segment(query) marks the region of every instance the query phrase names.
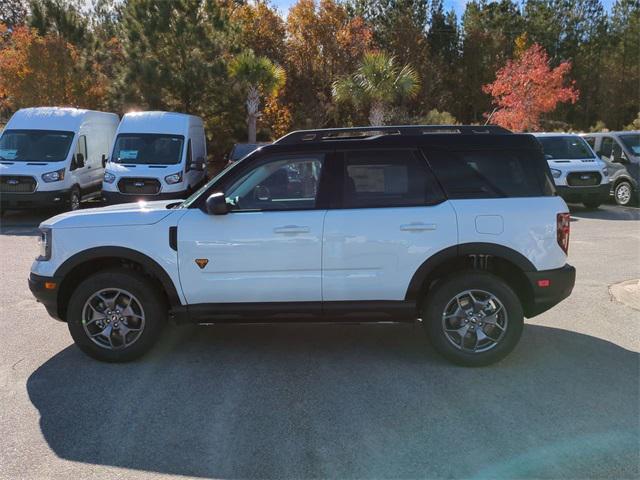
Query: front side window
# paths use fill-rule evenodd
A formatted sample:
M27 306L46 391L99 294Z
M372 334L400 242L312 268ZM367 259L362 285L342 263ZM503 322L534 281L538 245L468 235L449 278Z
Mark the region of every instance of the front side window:
M557 159L569 160L574 159L583 159L594 158L593 153L584 139L578 136L547 136L537 137L537 139L542 146L546 159L550 160Z
M430 180L425 161L417 156L413 151L405 150L395 150L391 151L378 150L374 151L354 151L345 153L343 196L343 208L369 208L415 206L431 204L437 195L435 186Z
M623 134L619 137L622 142L625 146L632 154L636 156L640 156L640 134L633 134Z
M82 155L84 160L86 161L87 159L87 148L86 137L87 136L83 135L78 138L76 152Z
M280 210L311 209L315 208L324 159L324 154L311 154L309 155L275 156L267 160L248 172L227 188L226 195L232 206L232 210L238 211L245 210Z
M450 199L549 196L554 194L553 183L547 171L548 168L543 159L532 151L516 151L512 152L499 150L493 151L465 151L461 152L439 151L430 151L426 157Z
M16 162L58 162L66 159L74 136L74 132L39 130L5 130L0 139L0 160L6 160Z
M111 161L115 163L134 164L150 164L167 165L180 163L182 156L184 137L179 135L157 134L119 134L116 140Z

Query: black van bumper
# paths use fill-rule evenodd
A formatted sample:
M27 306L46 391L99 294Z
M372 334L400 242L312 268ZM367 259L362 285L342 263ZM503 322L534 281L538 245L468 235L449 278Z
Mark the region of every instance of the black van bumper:
M4 192L0 193L0 206L3 210L16 209L43 208L54 208L60 205L68 205L70 190L58 190L56 191L38 191L31 193L10 193Z
M58 309L58 295L61 279L54 277L47 277L38 275L31 273L28 280L29 288L38 302L43 304L50 316L57 320L61 320Z
M576 271L573 266L566 264L564 267L557 269L532 272L524 272L531 287L532 295L531 299L525 304L525 317L531 318L544 312L559 303L570 295L573 289L575 283Z
M599 201L603 202L607 201L610 195L611 188L611 184L601 184L601 185L581 187L563 186L556 186L557 193L566 201L570 202Z

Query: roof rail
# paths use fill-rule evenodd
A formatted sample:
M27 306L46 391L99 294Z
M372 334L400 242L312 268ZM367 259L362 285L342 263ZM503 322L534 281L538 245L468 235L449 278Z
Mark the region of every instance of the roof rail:
M314 143L335 140L368 139L389 135L412 135L435 134L507 134L512 132L505 128L493 125L482 126L464 125L408 125L404 126L375 126L327 129L300 130L291 132L277 140L273 143L281 144Z

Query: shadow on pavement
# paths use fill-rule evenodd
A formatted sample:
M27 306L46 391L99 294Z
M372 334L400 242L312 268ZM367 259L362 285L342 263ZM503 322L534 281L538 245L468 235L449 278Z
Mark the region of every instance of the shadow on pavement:
M39 235L38 227L41 222L49 218L54 216L58 213L55 210L44 209L40 210L11 210L6 212L0 219L0 235L25 236L35 236Z
M225 478L398 477L410 478L637 477L639 430L638 355L606 341L572 332L539 326L527 326L519 347L501 364L481 369L465 369L445 363L426 345L421 330L412 326L278 326L171 327L152 354L132 364L113 365L94 362L70 346L38 368L27 381L28 394L41 415L40 428L50 447L61 459L172 474Z
M573 217L594 219L607 220L640 220L640 209L633 207L624 207L613 205L602 206L597 209L589 209L582 206L569 204L572 220Z

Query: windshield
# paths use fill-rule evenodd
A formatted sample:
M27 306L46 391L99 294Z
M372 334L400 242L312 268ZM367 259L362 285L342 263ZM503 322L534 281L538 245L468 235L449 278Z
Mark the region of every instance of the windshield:
M581 137L564 135L565 136L543 136L537 138L543 148L546 160L559 159L567 160L576 159L580 159L595 158L595 155L586 142Z
M163 165L176 164L180 163L181 159L184 137L179 135L157 134L119 134L116 140L111 161L115 163L138 164L159 164Z
M640 155L640 134L623 134L619 136L625 146L633 155L638 156Z
M41 130L19 130L5 130L0 139L0 160L9 160L15 162L58 162L66 159L74 136L74 132Z

